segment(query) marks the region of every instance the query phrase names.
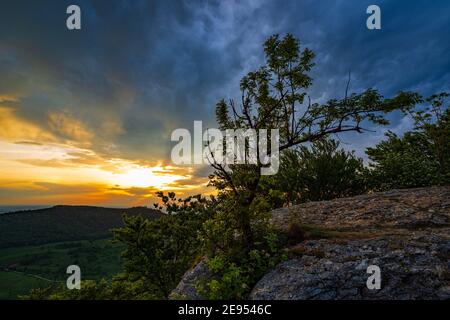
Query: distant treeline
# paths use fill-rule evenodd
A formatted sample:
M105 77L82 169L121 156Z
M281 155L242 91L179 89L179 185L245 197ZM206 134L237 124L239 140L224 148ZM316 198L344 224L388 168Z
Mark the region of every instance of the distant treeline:
M0 248L42 244L56 242L82 240L91 240L112 237L111 229L123 226L122 215L125 214L132 216L141 215L146 218L155 219L161 216L160 211L143 207L138 207L126 209L107 208L87 206L55 206L51 208L17 212L4 214L0 215Z

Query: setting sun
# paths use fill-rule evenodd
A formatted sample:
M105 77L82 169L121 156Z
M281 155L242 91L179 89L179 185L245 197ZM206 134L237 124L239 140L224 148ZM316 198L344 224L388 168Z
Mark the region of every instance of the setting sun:
M171 171L158 166L159 167L142 167L138 165L130 165L124 168L123 167L124 173L112 173L111 182L113 185L117 185L123 187L138 187L142 188L153 187L162 190L168 189L168 186L179 180L187 179L190 176L185 176L171 173Z
M88 204L121 206L150 205L156 200L155 191L176 191L180 194L206 191L206 179L195 179L192 172L192 168L164 165L162 161L153 164L141 163L119 158L110 158L102 156L90 149L77 147L70 144L40 143L24 140L19 142L7 141L0 141L0 182L4 196L0 199L0 203L41 204Z

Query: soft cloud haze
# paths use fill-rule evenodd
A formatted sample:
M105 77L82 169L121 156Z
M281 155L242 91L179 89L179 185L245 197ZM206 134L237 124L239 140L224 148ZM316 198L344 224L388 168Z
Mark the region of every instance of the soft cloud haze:
M315 101L322 102L330 98L343 96L349 70L352 76L351 90L356 92L374 86L386 97L400 90L414 90L425 95L449 89L450 77L450 40L450 3L444 0L430 1L301 0L293 1L103 1L29 1L17 0L0 3L0 204L50 204L149 205L156 189L174 190L181 194L210 191L205 187L208 170L203 167L174 167L170 161L170 134L175 128L185 127L191 129L194 120L204 120L204 126L214 127L214 104L221 98L237 97L240 77L263 63L262 42L273 33L292 33L317 54L313 75L314 83L311 93ZM346 148L355 149L362 156L364 148L380 140L387 128L400 133L410 128L411 122L393 113L391 126L373 134L341 136ZM66 9L69 4L78 4L82 11L82 31L68 31L65 26ZM377 3L382 9L382 30L371 31L366 28L366 6Z

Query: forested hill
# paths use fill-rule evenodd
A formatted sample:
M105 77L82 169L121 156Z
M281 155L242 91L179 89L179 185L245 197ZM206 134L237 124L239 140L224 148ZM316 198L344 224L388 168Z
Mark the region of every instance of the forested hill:
M60 206L43 209L24 211L19 211L0 215L0 248L42 244L54 242L80 240L105 238L113 236L110 229L123 226L122 217L124 213L128 215L141 215L150 219L155 219L163 215L160 211L143 207L137 207L125 209L97 207L89 206Z

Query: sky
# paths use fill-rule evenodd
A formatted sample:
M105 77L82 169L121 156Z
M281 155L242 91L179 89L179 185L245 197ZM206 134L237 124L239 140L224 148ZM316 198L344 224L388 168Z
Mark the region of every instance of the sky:
M174 191L180 196L202 192L207 194L214 191L207 187L208 166L176 166L171 162L170 151L174 144L170 139L171 132L178 128L193 129L193 120L202 120L205 128L215 127L214 108L220 98L239 98L239 81L242 76L264 64L262 44L270 35L291 33L300 40L301 46L311 48L316 55L310 94L315 103L343 97L349 71L351 75L350 92L360 92L370 87L378 89L383 96L388 97L401 90L413 90L425 96L450 89L450 2L443 0L428 1L334 0L257 1L165 0L152 1L136 0L47 1L0 0L0 205L79 204L122 206L151 205L156 190ZM372 133L344 135L338 137L344 147L364 158L364 149L382 140L385 132L391 130L399 134L411 129L412 121L397 112L389 115L391 124ZM81 9L81 30L67 30L66 25L66 7L76 3ZM381 30L370 30L366 28L367 6L377 4L381 10Z

